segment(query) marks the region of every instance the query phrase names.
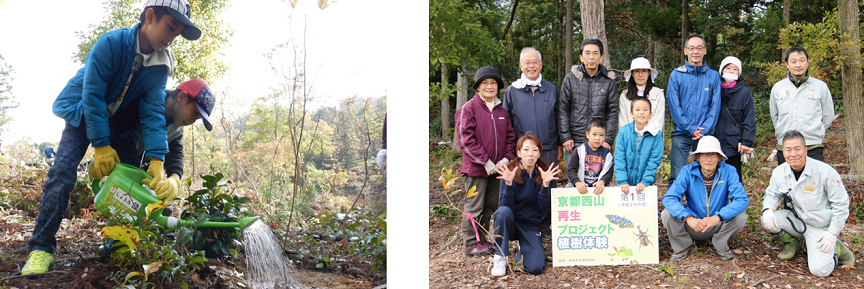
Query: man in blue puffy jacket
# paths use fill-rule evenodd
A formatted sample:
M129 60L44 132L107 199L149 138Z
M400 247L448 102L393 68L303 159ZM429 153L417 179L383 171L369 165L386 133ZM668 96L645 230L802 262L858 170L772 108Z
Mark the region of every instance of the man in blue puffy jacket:
M684 65L677 68L670 75L666 96L670 115L674 123L674 128L670 153L671 166L669 184L673 183L680 170L686 163L688 153L696 148L699 141L703 136L712 135L720 112L721 98L720 76L718 72L708 67L703 58L706 52L705 41L700 34L691 34L687 39L684 49L687 60Z
M661 214L663 224L667 231L674 253L669 260L675 261L684 259L695 246L694 240L710 240L713 245L712 250L723 259L730 260L735 257L726 242L743 229L747 220L746 210L749 200L740 181L735 167L722 162L728 158L722 152L719 141L714 136L704 136L696 149L689 157L696 161L682 168L676 182L668 190L663 198L664 210ZM682 204L682 198L686 198L687 202L686 206Z
M64 119L66 124L61 137L57 158L48 173L33 234L28 244L29 258L21 272L22 276L47 272L57 246L56 234L69 202L69 194L76 181L76 168L91 144L95 150L94 158L89 170L90 178L100 179L113 172L115 161L138 165L137 152L128 137L125 141L111 134L109 123L112 116L124 114L133 103L138 104L146 159L150 162L148 172L153 178L142 181L161 195L176 194L177 189L170 180L165 179L163 161L168 150L164 111L166 82L173 69L174 57L168 48L179 34L189 40L197 40L202 33L190 20L190 7L186 0L147 0L140 16L140 23L130 28L122 28L107 32L98 39L89 52L84 65L67 84L53 104L53 113Z

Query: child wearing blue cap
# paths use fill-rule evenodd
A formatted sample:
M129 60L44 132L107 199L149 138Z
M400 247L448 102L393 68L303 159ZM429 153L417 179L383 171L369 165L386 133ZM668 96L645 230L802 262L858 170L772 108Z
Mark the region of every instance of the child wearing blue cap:
M29 258L22 271L22 276L47 272L57 246L56 233L68 206L70 192L76 181L76 169L91 143L96 151L89 172L91 178L100 179L113 172L115 162L123 161L128 164L138 164L131 138L123 138L111 132L112 116L125 114L132 105L136 104L143 133L143 148L150 163L148 173L154 177L149 182L152 188L159 187L157 194L161 197L176 195L177 187L164 177L163 161L168 152L165 123L165 87L169 76L173 74L174 57L168 48L179 34L189 40L197 40L202 33L190 20L190 6L186 0L148 0L140 16L140 23L130 28L122 28L108 32L101 36L91 49L82 68L72 77L53 104L53 113L66 121L54 164L50 169L44 186L34 232L28 244Z

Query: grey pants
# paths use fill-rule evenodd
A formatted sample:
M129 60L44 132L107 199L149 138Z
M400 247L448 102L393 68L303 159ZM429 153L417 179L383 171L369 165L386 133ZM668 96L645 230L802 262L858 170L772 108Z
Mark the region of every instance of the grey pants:
M477 230L479 233L480 241L486 241L486 232L492 232L490 225L490 219L494 212L498 209L501 180L496 179L497 175L486 177L473 177L465 176L465 191L467 192L471 187L476 186L477 195L466 198L464 206L465 211L471 214L474 220L478 222ZM462 217L461 230L464 240L464 245L469 246L477 243L474 227L471 220L463 213Z
M835 252L825 253L821 252L818 248L818 242L819 236L827 230L827 227L823 228L818 228L810 225L806 225L806 230L804 234L800 234L794 229L803 230L802 222L793 216L791 210L775 210L775 216L777 220L778 227L796 238L801 239L803 238L807 247L807 252L808 266L811 273L815 276L824 277L830 275L835 266L835 262L833 258ZM790 219L795 222L795 228L793 228Z
M665 208L661 214L663 224L667 231L673 251L677 253L686 249L694 243L694 240L710 240L717 251L722 252L729 251L728 240L743 229L747 220L746 210L726 222L721 222L704 233L695 231L685 222L672 216Z

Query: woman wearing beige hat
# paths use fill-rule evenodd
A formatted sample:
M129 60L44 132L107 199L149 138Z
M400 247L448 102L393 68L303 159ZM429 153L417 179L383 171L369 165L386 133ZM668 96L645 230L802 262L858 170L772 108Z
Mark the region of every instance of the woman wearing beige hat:
M624 77L627 82L627 88L621 93L619 103L618 126L620 127L634 121L630 114L629 115L631 103L637 96L644 96L648 98L652 105L651 110L653 114L649 121L648 125L652 127L663 128L665 117L665 97L663 89L655 86L654 81L659 72L652 67L648 59L640 56L632 60L630 69L624 72Z

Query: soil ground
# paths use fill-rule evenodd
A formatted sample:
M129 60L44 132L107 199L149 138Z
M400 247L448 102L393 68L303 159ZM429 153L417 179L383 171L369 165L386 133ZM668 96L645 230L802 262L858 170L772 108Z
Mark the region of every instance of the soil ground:
M430 288L864 288L864 271L855 267L861 266L864 255L864 232L861 227L862 211L850 216L845 229L839 238L858 256L854 266L836 269L830 276L823 278L811 276L807 267L806 252L799 252L791 261L780 261L776 257L781 245L761 230L758 224L758 213L761 209L762 191L766 186L776 162L764 162L766 155L762 155L759 161L748 163L744 183L750 202L751 214L746 228L729 242L736 255L733 261L724 260L708 250L709 244L699 244L698 252L677 263L668 259L672 251L664 228L660 225L659 246L661 264L648 265L552 267L551 241L544 241L544 247L547 255L546 272L538 275L531 275L521 270L521 265L512 263L505 277L495 278L486 270L493 257L465 257L459 232L460 217L430 212L429 217L429 280ZM827 164L845 164L847 159L844 120L840 118L834 122L827 132L824 152ZM450 205L438 180L442 163L435 159L435 154L430 154L430 206ZM845 175L844 183L850 196L850 203L854 205L864 201L864 177ZM772 136L758 147L773 147L776 142ZM657 183L661 196L667 191L665 180ZM463 196L453 200L456 209L461 209ZM848 174L846 165L835 166L840 174ZM430 153L440 149L435 142L430 142ZM515 255L515 244L510 242L511 256ZM461 178L453 188L462 188ZM663 208L662 201L659 205L658 217ZM458 164L449 167L458 172ZM661 269L671 269L671 274Z
M0 267L0 288L113 288L121 285L122 280L107 277L120 268L99 260L96 254L96 247L103 242L97 234L99 229L97 221L78 218L72 220L64 219L57 236L58 242L58 249L49 272L37 278L30 279L19 276L20 268L27 262L26 246L33 229L33 221L36 217L25 211L11 210L0 214ZM374 288L372 280L354 272L353 267L346 264L334 264L335 270L345 270L344 274L314 268L315 263L309 264L303 260L294 260L296 265L294 275L301 284L313 288ZM243 277L246 271L245 262L242 255L236 258L208 260L207 267L194 276L188 276L185 280L191 288L249 288ZM171 287L172 284L163 284L163 287Z

